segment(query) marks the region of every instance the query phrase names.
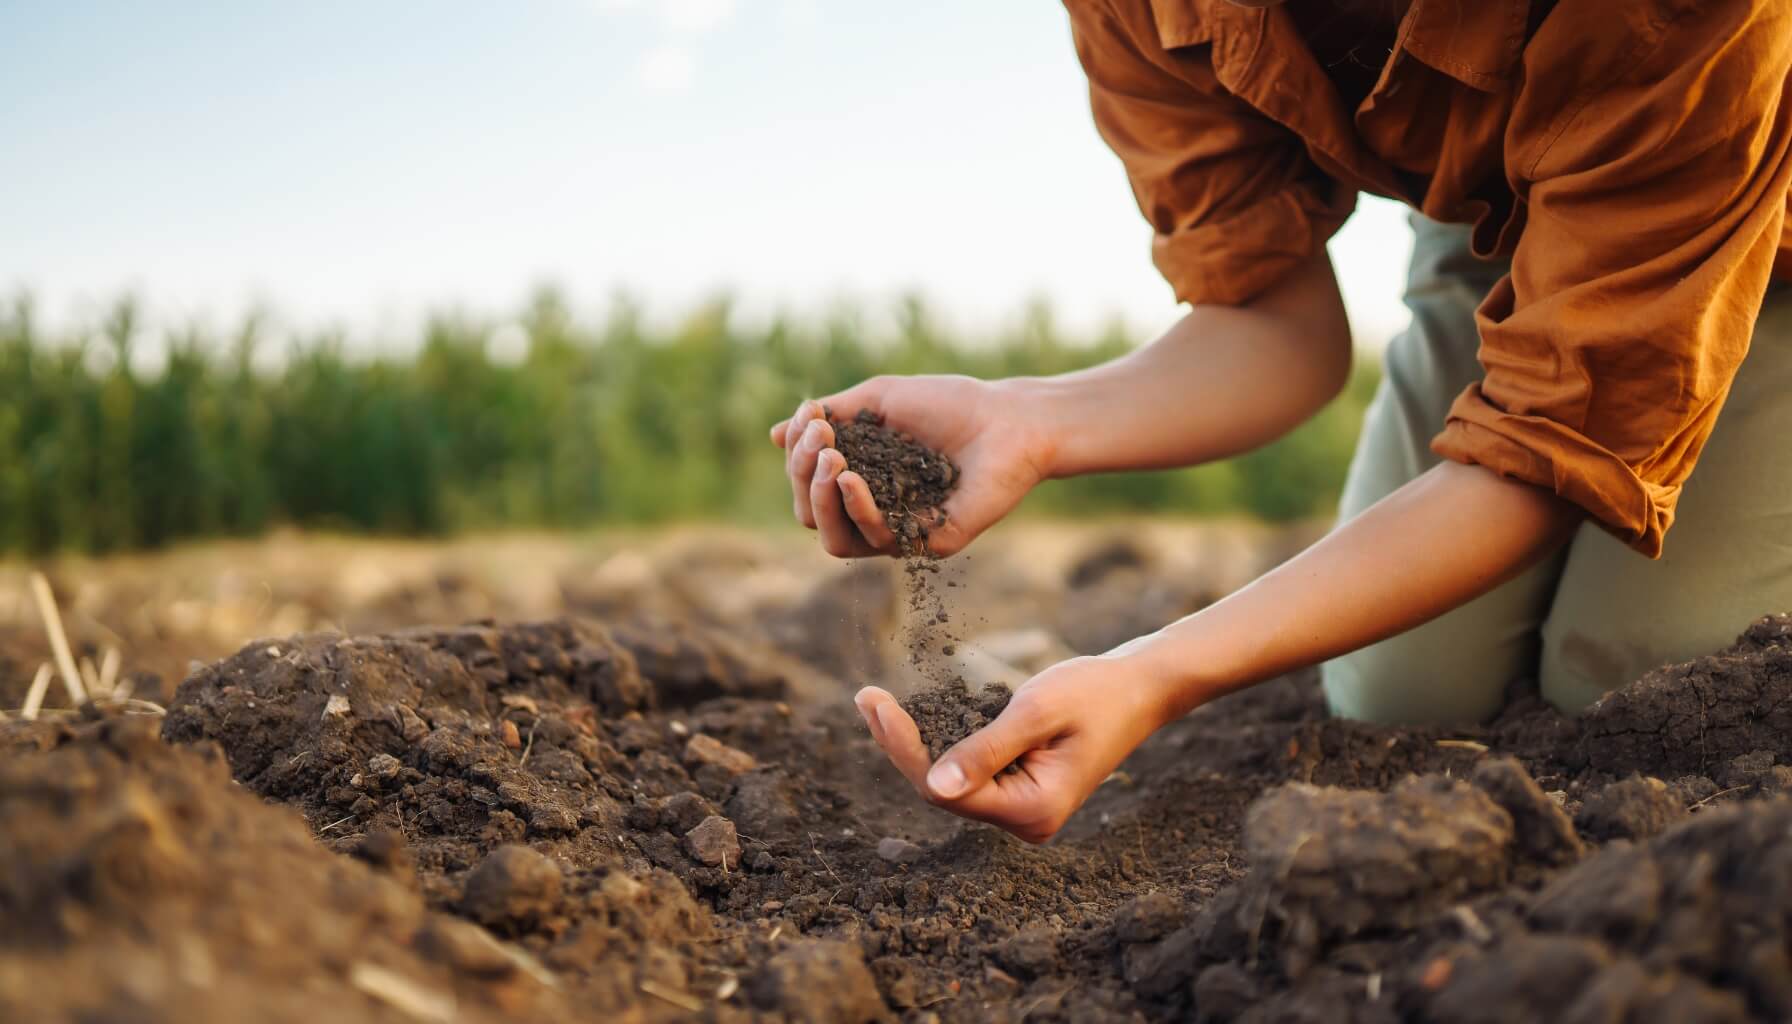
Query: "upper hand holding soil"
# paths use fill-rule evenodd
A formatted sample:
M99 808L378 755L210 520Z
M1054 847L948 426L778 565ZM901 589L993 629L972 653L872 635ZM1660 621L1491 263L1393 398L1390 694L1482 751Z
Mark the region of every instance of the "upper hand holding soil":
M838 557L924 553L940 556L954 554L1007 513L1047 474L1055 446L1048 423L1002 384L955 376L877 377L835 396L802 402L793 417L772 427L771 440L785 450L797 521L820 532L825 550ZM881 453L901 458L906 450L876 429L878 423L942 457L934 464L855 466L843 450L856 451L861 459ZM901 471L916 493L901 494L892 470ZM901 501L903 508L880 508L878 491L886 502ZM923 504L948 492L943 505L932 509Z
M1123 654L1071 659L1046 670L1023 685L990 724L955 743L935 761L913 717L885 689L863 688L854 700L875 741L924 799L959 816L987 822L1033 844L1049 840L1138 744L1164 723L1164 708L1148 678Z

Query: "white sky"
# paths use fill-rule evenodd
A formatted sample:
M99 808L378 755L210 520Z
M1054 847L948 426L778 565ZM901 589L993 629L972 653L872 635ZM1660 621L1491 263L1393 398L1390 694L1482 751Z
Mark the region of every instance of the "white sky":
M53 322L79 318L128 288L147 298L159 319L230 318L250 304L268 304L296 325L342 324L361 334L405 334L423 310L444 305L494 315L514 309L537 284L555 282L592 313L621 287L666 315L727 289L749 309L823 310L843 296L881 302L910 289L931 297L953 325L980 330L1011 321L1029 298L1046 297L1070 327L1086 330L1116 312L1141 331L1168 323L1177 313L1148 259L1148 236L1116 162L1094 134L1062 7L1033 0L876 4L855 0L396 0L299 4L244 0L146 4L109 0L0 0L0 293L29 288ZM1366 199L1333 248L1360 340L1374 344L1405 321L1398 295L1410 242L1396 206Z

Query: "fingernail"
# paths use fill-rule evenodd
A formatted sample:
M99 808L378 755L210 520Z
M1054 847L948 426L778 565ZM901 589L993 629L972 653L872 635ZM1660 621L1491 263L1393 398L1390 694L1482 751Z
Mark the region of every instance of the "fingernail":
M843 467L843 460L834 449L824 449L819 457L820 472L824 480L832 480L840 471Z
M948 761L935 765L930 771L927 777L928 786L940 797L950 799L961 795L966 787L967 780L963 771L956 763Z
M804 441L811 444L819 444L822 428L820 420L811 420L804 431Z

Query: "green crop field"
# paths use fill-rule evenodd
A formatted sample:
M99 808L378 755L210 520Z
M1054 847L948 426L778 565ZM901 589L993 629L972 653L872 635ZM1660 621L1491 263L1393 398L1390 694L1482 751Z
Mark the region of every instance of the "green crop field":
M920 300L902 303L878 330L864 310L746 326L719 300L662 329L623 302L602 322L580 322L554 293L544 291L517 316L503 321L443 315L409 339L282 336L252 319L227 332L169 329L146 341L137 305L122 300L90 328L50 336L23 295L0 310L0 551L104 551L151 547L179 539L249 535L280 525L411 535L500 527L557 527L720 519L763 522L787 515L787 489L765 430L805 396L828 393L877 373L952 372L985 376L1058 373L1109 358L1144 340L1117 328L1087 339L1063 336L1044 306L1024 312L1014 329L987 337L957 337L941 330ZM1336 496L1375 373L1364 365L1342 400L1274 446L1225 464L1174 473L1089 478L1048 484L1026 506L1032 514L1149 513L1191 516L1234 514L1278 520L1327 514ZM498 323L519 324L527 343L496 360L489 342ZM166 355L148 368L134 346Z

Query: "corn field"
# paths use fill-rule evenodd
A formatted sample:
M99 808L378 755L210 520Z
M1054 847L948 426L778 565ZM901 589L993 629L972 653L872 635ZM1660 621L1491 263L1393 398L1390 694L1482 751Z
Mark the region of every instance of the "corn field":
M1030 309L1011 332L975 338L947 336L919 299L904 302L875 330L863 310L743 327L723 300L703 306L672 328L653 328L637 307L620 301L602 322L580 323L556 294L544 291L511 321L439 315L414 339L345 339L338 335L277 337L254 317L226 333L191 329L160 332L159 365L146 368L135 349L145 342L139 305L123 299L87 328L47 337L28 296L15 296L0 315L0 552L109 551L153 547L184 539L257 534L277 525L410 536L499 527L573 528L604 524L724 519L767 523L788 517L788 490L765 430L803 397L837 390L874 373L955 372L984 376L1059 373L1113 357L1141 341L1117 328L1084 340L1063 337L1044 306ZM1032 514L1139 513L1284 519L1326 514L1338 491L1375 372L1363 366L1344 397L1288 439L1229 463L1173 473L1097 477L1046 484L1026 505ZM491 338L506 323L516 351L497 354Z

